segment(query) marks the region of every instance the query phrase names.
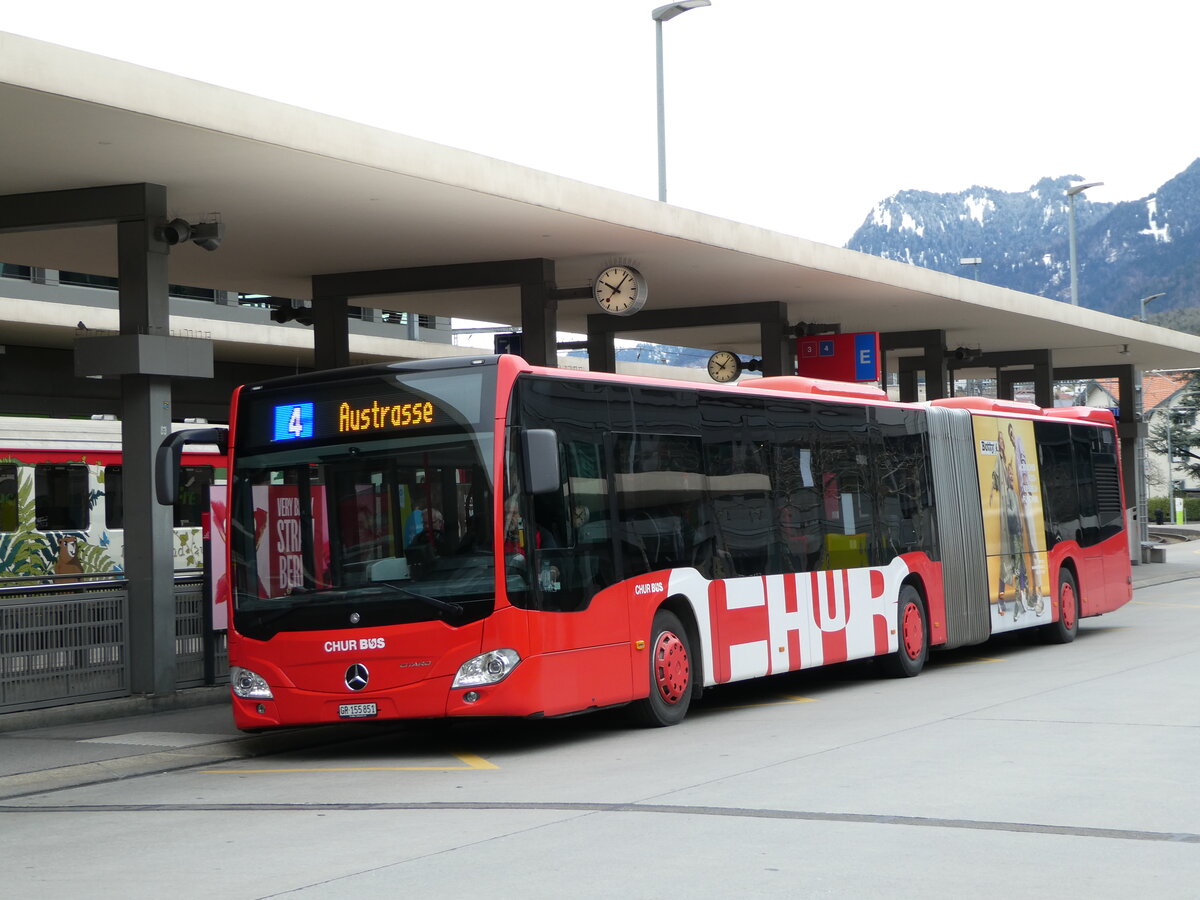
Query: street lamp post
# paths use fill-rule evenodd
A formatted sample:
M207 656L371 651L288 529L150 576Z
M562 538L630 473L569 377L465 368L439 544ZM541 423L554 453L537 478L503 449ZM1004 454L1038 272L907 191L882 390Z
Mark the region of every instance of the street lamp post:
M1164 292L1160 292L1141 299L1140 304L1141 312L1140 321L1144 323L1147 321L1146 310L1146 306L1151 302L1166 295Z
M1069 203L1069 216L1070 292L1072 305L1078 305L1076 243L1075 218L1075 199L1076 195L1092 187L1101 186L1103 182L1093 182L1073 186L1066 191Z
M692 9L710 6L712 0L682 0L652 10L652 16L656 26L657 120L658 146L658 201L666 202L665 112L662 23Z
M1173 423L1171 417L1171 411L1168 409L1166 425L1167 445L1168 502L1167 514L1172 524L1175 524L1174 498L1173 459L1172 436L1172 431Z

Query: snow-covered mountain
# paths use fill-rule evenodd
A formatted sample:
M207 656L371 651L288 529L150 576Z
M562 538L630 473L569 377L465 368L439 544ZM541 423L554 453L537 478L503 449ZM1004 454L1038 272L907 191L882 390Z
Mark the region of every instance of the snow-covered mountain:
M1070 302L1068 187L1083 180L1075 175L1043 178L1024 192L1014 193L978 186L953 194L905 190L878 203L846 246L856 250L1063 301ZM1153 312L1196 306L1200 298L1200 158L1148 197L1116 204L1091 202L1084 191L1076 196L1076 232L1080 305L1124 316L1140 314L1140 299L1162 291L1167 295L1154 302ZM962 261L979 259L977 266Z

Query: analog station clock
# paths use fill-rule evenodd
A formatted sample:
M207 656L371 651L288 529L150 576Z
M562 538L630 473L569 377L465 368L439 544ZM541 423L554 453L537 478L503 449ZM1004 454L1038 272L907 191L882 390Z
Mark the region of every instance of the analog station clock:
M707 370L711 378L718 383L724 383L732 381L739 377L743 370L743 364L737 354L727 350L717 350L710 358L707 365Z
M614 265L606 268L597 275L593 284L593 295L598 305L604 312L615 315L631 315L642 309L646 302L648 292L646 280L635 268L625 265Z

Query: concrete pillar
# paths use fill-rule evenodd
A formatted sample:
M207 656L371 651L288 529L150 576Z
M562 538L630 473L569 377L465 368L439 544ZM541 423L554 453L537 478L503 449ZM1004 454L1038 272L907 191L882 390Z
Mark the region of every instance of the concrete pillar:
M522 353L526 361L534 365L557 366L557 301L551 297L552 285L544 281L524 282L520 286L522 331L523 337Z
M345 367L350 364L348 344L349 332L347 313L348 307L347 297L313 297L314 346L314 367L319 370Z
M125 532L125 563L129 594L128 623L131 691L143 694L168 694L176 689L175 607L173 568L173 510L156 503L153 481L155 451L164 436L171 432L170 378L161 375L125 374L121 375ZM166 221L166 192L161 186L147 185L146 218L118 222L119 334L169 336L168 278L167 274L168 246L154 235L155 223Z
M603 318L596 316L588 316L587 350L589 371L615 373L616 369L615 346L615 332L602 330L592 327L594 323L603 322Z
M765 310L760 323L760 337L762 372L764 376L795 375L797 370L796 359L796 341L787 320L787 305L781 302L777 304L777 315L771 317L769 307L763 305Z

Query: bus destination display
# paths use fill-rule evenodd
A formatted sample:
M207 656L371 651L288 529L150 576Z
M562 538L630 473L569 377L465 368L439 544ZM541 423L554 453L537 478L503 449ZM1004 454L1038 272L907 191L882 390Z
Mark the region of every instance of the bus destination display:
M369 401L357 399L353 401L300 402L275 405L272 411L272 440L277 442L352 434L367 434L400 431L437 424L441 414L439 407L429 400L398 403L382 403L377 399Z

